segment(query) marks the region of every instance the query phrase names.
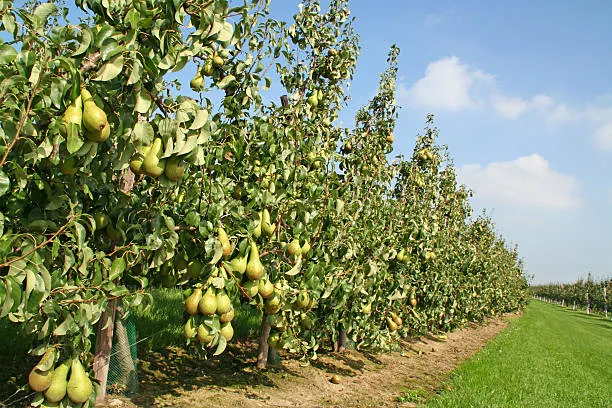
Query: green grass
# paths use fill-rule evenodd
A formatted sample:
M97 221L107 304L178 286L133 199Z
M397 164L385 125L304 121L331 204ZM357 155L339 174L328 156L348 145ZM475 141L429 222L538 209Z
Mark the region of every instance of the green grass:
M144 311L137 309L134 313L138 339L140 347L149 350L158 350L164 347L173 345L180 346L185 345L185 339L183 335L184 313L184 302L181 289L154 289L152 293L154 301L150 308ZM250 306L235 305L236 311L232 324L235 332L234 339L254 338L255 334L260 327L262 312Z
M601 317L573 311L537 301L532 301L521 318L511 322L510 327L502 332L472 359L460 366L453 374L447 384L447 388L438 396L429 400L426 407L555 407L612 407L612 322Z

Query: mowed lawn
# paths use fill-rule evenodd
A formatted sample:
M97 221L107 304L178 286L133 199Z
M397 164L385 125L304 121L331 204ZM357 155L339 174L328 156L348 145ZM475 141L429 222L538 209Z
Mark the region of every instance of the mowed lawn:
M502 332L472 359L461 365L452 375L441 394L428 400L426 407L532 407L536 408L553 407L612 407L612 322L601 317L538 301L532 301L521 318L512 321L510 327Z

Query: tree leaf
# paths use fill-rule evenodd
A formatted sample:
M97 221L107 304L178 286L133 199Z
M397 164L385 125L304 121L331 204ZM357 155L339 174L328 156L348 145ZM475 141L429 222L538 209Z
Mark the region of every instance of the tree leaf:
M16 58L18 54L17 52L11 45L7 44L4 44L0 45L0 65L4 65L12 63Z
M137 97L136 103L134 109L136 112L144 114L147 113L153 101L150 94L144 89L141 89Z
M295 264L292 268L292 269L285 273L286 275L293 276L298 274L301 270L302 262L302 257L298 258Z
M118 76L121 72L123 68L124 63L124 59L123 55L117 55L117 56L103 65L97 73L96 77L92 80L99 81L108 81L113 79Z
M10 180L9 178L3 170L0 170L0 196L2 196L8 192L10 188Z
M221 335L219 335L218 343L217 348L213 355L215 356L221 354L225 349L227 345L227 341L225 337Z
M89 27L81 26L81 35L79 47L77 49L73 54L73 57L79 56L85 53L89 48L91 44L92 40L92 34Z
M110 270L109 277L108 279L112 281L122 276L124 271L125 271L126 263L123 257L119 258L116 258L112 263Z
M199 109L196 113L196 115L190 127L188 128L191 130L197 130L204 126L208 120L209 116L209 113L207 109Z
M223 250L221 242L219 240L215 240L214 249L214 253L213 257L209 263L210 264L215 264L222 258Z

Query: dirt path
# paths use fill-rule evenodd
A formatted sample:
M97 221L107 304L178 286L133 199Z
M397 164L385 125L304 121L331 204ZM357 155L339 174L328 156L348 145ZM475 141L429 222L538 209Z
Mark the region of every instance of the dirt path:
M472 356L508 325L507 320L515 315L493 319L483 326L474 326L449 333L446 340L427 337L404 344L404 352L374 355L353 351L325 355L308 365L296 360L283 360L282 367L260 372L255 367L255 356L244 353L246 349L254 349L253 344L237 344L218 360L196 361L183 349L169 349L165 352L147 356L147 360L140 362L141 393L129 399L109 397L109 406L122 407L196 407L200 406L233 407L411 407L440 388L441 383L458 364ZM340 384L333 384L329 380L333 374L340 375Z

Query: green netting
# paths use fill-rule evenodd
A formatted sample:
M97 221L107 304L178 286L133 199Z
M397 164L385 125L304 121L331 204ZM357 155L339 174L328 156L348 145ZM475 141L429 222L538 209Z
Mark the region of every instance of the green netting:
M125 319L117 318L115 322L111 355L107 383L107 392L126 396L138 392L139 386L137 371L137 337L135 321L132 315Z

